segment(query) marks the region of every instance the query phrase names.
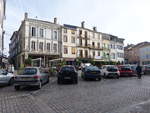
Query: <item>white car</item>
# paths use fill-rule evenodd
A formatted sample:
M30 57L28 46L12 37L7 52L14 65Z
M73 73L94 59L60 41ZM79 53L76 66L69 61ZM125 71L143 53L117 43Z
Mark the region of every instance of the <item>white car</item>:
M13 74L6 71L7 70L0 69L0 85L12 85L14 81L14 75Z
M113 65L104 65L103 67L102 65L101 73L102 71L102 76L105 78L109 77L114 78L115 78L119 79L120 75L120 73L118 67Z

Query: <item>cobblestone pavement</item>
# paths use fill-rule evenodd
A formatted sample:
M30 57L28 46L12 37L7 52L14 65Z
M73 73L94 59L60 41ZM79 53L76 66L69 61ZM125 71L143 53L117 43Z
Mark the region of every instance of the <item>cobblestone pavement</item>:
M150 113L150 76L144 76L141 80L137 79L138 78L132 77L133 78L128 77L117 79L104 79L101 81L83 81L80 77L78 85L64 84L66 85L57 85L56 78L51 79L49 84L43 86L41 90L36 90L33 88L25 88L19 91L15 91L13 87L14 86L5 87L1 87L0 90L0 113Z

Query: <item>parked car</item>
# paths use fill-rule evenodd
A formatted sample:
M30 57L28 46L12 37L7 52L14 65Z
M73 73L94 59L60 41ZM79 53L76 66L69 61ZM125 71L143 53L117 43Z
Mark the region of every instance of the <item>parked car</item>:
M0 84L3 85L12 85L14 82L14 77L13 73L10 73L5 70L1 69L0 70Z
M76 84L78 83L78 74L74 66L68 65L64 66L60 69L60 70L58 74L58 76L57 83L60 84L65 83L63 82L68 82L68 81L73 83Z
M109 77L114 78L115 78L119 79L120 75L120 73L118 67L113 65L106 65L102 66L102 76L105 78Z
M48 72L44 70L44 69L36 67L27 67L22 71L24 72L20 75L16 75L14 79L15 83L14 81L14 88L17 90L19 90L21 86L36 86L39 90L42 86L42 85L49 82L49 73L46 73Z
M101 72L99 68L95 66L86 66L82 71L82 75L81 76L84 80L91 79L96 79L97 81L97 78L100 82L101 78Z
M150 74L150 65L144 65L143 68L143 72L145 75Z
M132 70L131 66L127 65L122 65L118 66L120 74L120 76L132 76L130 77L135 76L136 76L136 73Z

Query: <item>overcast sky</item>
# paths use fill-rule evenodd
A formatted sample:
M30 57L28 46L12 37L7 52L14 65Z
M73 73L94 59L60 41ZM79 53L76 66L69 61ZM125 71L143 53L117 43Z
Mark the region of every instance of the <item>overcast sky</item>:
M142 41L149 41L150 33L149 34L150 26L150 0L7 0L6 12L5 29L6 33L5 36L5 45L6 51L8 51L9 45L9 41L13 31L18 30L19 27L24 17L24 12L28 12L29 13L29 17L33 18L38 17L38 19L41 19L49 21L53 21L53 17L57 17L60 24L70 24L80 26L80 22L84 20L85 22L85 26L89 28L92 28L93 26L97 26L98 31L106 33L109 33L125 39L125 44L130 43L136 44Z

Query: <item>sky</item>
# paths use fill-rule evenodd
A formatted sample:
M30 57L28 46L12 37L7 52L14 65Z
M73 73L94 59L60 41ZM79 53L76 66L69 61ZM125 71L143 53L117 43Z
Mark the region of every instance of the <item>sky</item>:
M150 26L150 12L149 14L150 8L150 0L7 0L6 7L6 19L4 23L5 35L5 51L6 55L9 50L10 37L11 37L13 32L17 30L21 24L21 22L24 18L24 13L27 12L30 18L36 18L44 20L53 22L53 18L56 17L58 18L58 23L61 24L69 24L79 26L81 25L81 21L85 21L85 27L92 29L94 25L95 27L96 25L98 32L108 33L125 39L125 45L133 43L134 44L145 41L149 41L150 33L149 34Z

